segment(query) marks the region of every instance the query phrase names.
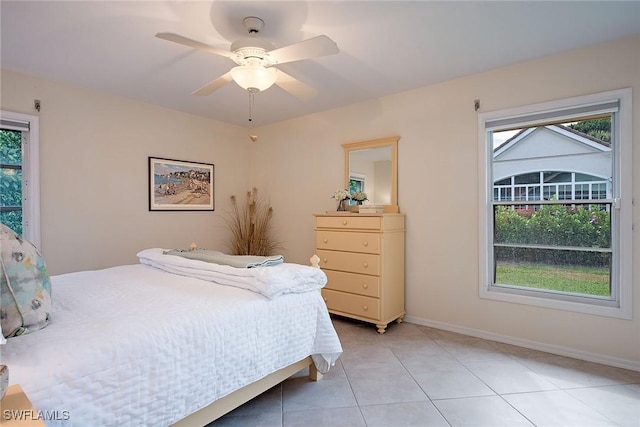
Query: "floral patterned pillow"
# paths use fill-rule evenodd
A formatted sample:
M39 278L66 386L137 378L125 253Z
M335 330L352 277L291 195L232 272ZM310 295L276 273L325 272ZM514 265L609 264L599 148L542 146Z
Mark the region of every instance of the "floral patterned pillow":
M44 261L37 248L27 241L23 239L5 225L0 223L0 322L3 336L8 338L36 331L43 328L48 324L51 314L51 284Z

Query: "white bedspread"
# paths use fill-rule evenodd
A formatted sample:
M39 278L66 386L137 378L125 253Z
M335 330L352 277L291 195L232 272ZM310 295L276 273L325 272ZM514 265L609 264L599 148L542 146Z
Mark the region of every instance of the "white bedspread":
M172 273L214 282L219 284L238 287L259 293L269 298L273 298L286 293L297 293L320 289L326 284L327 278L324 272L318 268L297 264L287 263L261 268L247 269L201 261L163 253L166 249L154 248L141 251L137 255L141 263L155 267Z
M53 297L52 322L44 329L28 335L9 339L1 349L0 361L9 366L11 383L20 383L38 410L56 414L57 420L46 421L50 426L166 426L243 386L311 354L320 372L326 372L339 356L342 349L319 292L289 293L272 300L245 290L167 273L145 265L131 265L96 271L80 272L52 277Z

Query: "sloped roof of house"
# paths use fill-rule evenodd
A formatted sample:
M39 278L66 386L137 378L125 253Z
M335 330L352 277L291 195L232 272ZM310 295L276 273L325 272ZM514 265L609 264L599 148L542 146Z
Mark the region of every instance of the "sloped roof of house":
M506 147L513 144L524 136L524 134L529 133L532 128L545 127L549 129L555 127L575 135L580 138L583 138L607 148L611 148L611 143L594 137L567 126L560 124L554 124L552 125L540 126L524 128L510 138L494 148L494 154Z

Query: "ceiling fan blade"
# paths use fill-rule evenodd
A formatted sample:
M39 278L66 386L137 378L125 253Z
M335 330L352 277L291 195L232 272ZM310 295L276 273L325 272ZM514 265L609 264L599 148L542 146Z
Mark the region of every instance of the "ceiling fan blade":
M273 50L268 52L270 57L279 64L334 54L338 53L339 49L336 43L331 39L323 34L297 43Z
M229 72L206 84L192 93L192 95L199 96L205 96L210 94L233 80L232 79L230 72Z
M317 91L313 88L298 80L278 69L278 76L275 84L294 96L300 99L304 100L312 98L317 95Z
M157 33L156 37L190 47L210 52L219 55L231 58L234 54L232 52L221 49L219 49L201 42L190 39L189 38L172 33Z

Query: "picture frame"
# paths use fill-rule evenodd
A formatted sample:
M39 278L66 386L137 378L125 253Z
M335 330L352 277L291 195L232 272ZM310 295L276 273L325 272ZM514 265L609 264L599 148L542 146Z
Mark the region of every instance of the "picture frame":
M149 211L211 211L215 210L214 179L214 164L170 159L150 156L148 161Z

